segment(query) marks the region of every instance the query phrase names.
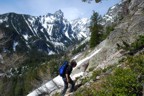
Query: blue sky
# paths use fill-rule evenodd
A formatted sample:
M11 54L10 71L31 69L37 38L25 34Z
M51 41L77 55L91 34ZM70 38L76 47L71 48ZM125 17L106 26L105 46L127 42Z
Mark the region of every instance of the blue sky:
M45 15L48 13L53 13L58 10L61 9L64 13L65 18L69 20L73 20L73 19L85 17L90 18L90 17L92 14L93 10L94 10L100 14L103 15L107 12L108 8L114 5L115 4L120 2L122 0L103 0L103 2L97 4L93 2L91 4L85 3L80 0L0 0L0 14L11 12L14 12L22 14L29 14L34 16Z

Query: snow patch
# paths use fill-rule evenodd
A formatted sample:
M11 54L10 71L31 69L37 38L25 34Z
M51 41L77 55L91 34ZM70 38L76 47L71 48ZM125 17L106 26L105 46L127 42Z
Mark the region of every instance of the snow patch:
M53 45L58 46L63 46L65 45L61 42L53 42L52 41Z
M52 51L51 51L47 54L50 55L56 54Z
M9 27L9 25L6 25L6 27Z
M14 51L16 51L16 47L18 44L18 42L14 41L13 48Z
M11 19L11 23L13 27L18 34L20 34L20 33L14 25Z
M8 17L7 17L2 20L4 21L8 21Z
M46 28L49 35L52 36L52 34L53 24L49 24L48 26L50 26L48 28L44 27Z
M3 57L0 53L0 63L3 64L4 62Z
M32 31L35 36L34 32L35 33L31 27L29 23L24 16L25 15L22 15L23 19L24 19L28 26L31 31L31 33Z
M30 37L26 34L22 36L25 38L23 39L28 40L28 37Z
M70 38L67 30L65 33L65 36L69 38L71 41L71 38Z
M3 23L3 21L4 20L0 19L0 23Z
M44 32L43 29L40 29L41 32Z
M28 19L28 20L32 25L35 20L35 18L32 18Z
M86 61L90 59L99 52L102 48L99 49L94 52L92 52L94 53L89 56L85 58L77 63L77 66L79 66Z
M78 58L81 54L81 53L73 57L74 60Z
M114 6L110 8L112 9L110 10L112 10L117 7L115 6Z

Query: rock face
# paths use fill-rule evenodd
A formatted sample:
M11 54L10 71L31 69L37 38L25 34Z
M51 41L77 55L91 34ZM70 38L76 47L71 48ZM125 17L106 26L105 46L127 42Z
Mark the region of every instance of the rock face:
M102 48L102 50L94 57L95 58L90 60L90 67L94 67L95 66L103 68L106 66L110 64L113 64L117 62L121 56L120 52L117 49L117 43L122 44L122 41L124 41L130 44L131 43L135 41L140 35L144 35L144 1L142 0L123 0L121 4L124 6L119 7L124 9L121 11L123 18L123 19L119 21L119 22L115 28L114 31L111 32L107 39L102 42L101 43L97 48L97 49Z

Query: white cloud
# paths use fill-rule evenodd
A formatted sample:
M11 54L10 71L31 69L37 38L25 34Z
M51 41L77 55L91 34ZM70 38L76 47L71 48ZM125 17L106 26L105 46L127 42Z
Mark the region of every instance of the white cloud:
M70 8L63 8L61 9L64 13L65 18L69 20L72 20L80 17L85 13L83 11L73 7L68 7Z

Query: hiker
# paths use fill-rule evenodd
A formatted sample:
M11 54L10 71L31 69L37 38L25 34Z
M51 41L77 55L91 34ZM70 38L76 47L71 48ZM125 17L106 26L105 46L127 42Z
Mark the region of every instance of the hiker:
M68 88L68 83L72 84L71 85L69 92L73 92L74 90L75 83L74 82L71 78L70 75L73 69L77 64L75 60L73 60L69 63L71 64L67 64L69 65L66 67L64 75L63 74L62 78L64 82L64 89L62 90L61 95L64 96Z

